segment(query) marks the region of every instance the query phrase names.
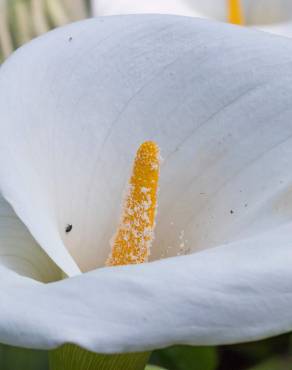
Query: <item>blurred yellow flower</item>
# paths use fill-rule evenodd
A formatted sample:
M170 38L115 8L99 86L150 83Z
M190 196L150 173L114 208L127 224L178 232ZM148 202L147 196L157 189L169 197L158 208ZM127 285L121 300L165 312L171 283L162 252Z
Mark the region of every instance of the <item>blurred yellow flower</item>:
M292 0L194 0L100 0L92 0L92 7L95 15L114 15L121 14L150 13L171 14L213 19L215 20L240 24L244 23L247 26L257 28L265 31L282 35L292 37Z

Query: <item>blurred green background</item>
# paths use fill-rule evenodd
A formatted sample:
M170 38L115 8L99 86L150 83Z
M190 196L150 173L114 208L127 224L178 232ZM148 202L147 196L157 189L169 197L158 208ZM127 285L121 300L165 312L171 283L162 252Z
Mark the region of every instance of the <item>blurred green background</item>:
M33 38L44 33L53 28L64 25L70 22L79 20L84 18L90 16L90 0L0 0L0 61L2 61L10 55L13 50Z
M283 335L278 337L256 342L238 345L223 346L217 347L204 347L176 346L161 350L157 350L152 353L149 363L170 370L292 370L292 335ZM48 363L48 353L45 351L39 351L16 348L3 345L0 348L0 370L49 370Z
M270 339L247 344L216 347L203 347L177 346L162 350L154 351L149 363L171 370L292 370L292 338L289 334ZM13 50L33 38L53 28L64 24L91 16L90 0L0 0L0 62L5 60ZM44 351L35 351L9 347L4 345L0 345L0 370L48 370L48 354Z

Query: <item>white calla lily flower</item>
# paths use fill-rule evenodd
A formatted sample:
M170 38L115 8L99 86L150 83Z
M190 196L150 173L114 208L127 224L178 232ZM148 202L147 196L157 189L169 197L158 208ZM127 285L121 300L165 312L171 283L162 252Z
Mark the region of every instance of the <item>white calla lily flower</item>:
M198 345L243 342L283 333L292 330L292 231L292 173L290 166L292 159L292 45L289 40L230 25L176 16L143 15L97 18L60 28L37 39L17 51L0 69L0 187L5 200L1 200L0 225L0 342L11 345L47 349L70 343L101 353L142 351L182 343ZM161 172L159 207L155 241L152 247L152 262L147 264L102 268L110 252L109 240L116 230L122 195L136 148L147 139L159 143L164 161ZM59 279L61 270L71 278L47 284L43 283ZM65 231L68 224L73 226L69 234Z
M229 21L230 11L232 7L239 7L243 17L245 25L273 33L285 36L292 37L292 2L288 0L197 0L100 0L92 0L92 5L95 16L126 14L149 13L172 14L196 17L207 18L224 22Z

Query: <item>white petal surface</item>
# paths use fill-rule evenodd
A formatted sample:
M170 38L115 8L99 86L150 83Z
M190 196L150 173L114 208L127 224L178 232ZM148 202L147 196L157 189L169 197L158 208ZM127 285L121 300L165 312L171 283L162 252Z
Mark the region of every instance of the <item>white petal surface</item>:
M117 268L105 268L56 283L43 285L0 270L0 283L1 293L6 299L0 301L0 342L21 346L41 348L51 348L67 342L74 343L96 352L109 353L137 351L162 347L178 343L185 343L198 345L231 343L257 339L292 330L291 306L292 302L291 275L292 253L291 223L280 229L256 238L212 249L189 256L178 257L142 265Z
M0 196L0 264L4 267L8 268L20 274L40 281L47 282L60 279L61 275L60 271L34 240L26 228L15 214L10 205Z
M291 330L291 269L292 163L292 43L286 39L227 25L189 18L166 16L126 16L98 18L59 29L21 49L0 69L0 109L1 113L0 162L0 186L4 194L44 249L69 276L79 272L65 245L83 271L103 265L109 251L109 240L116 227L122 195L136 148L142 141L152 139L160 144L164 161L161 176L159 214L152 258L216 247L187 257L176 258L142 266L98 270L88 274L46 286L4 271L1 281L4 300L0 305L0 342L46 348L70 341L99 352L136 350L176 343L214 344L251 340ZM19 313L32 310L25 324ZM72 232L65 234L66 224L73 224ZM31 307L31 299L37 299L40 305Z
M278 35L287 37L292 38L292 22L288 22L284 23L279 23L272 25L263 26L257 27L257 28L262 30L268 32Z
M92 0L92 6L94 14L98 16L112 15L146 13L151 13L180 15L196 17L200 17L213 18L224 21L226 20L226 0L207 0L203 1L199 0L143 0L139 1L131 0Z
M193 6L192 2L188 1L180 0L149 0L145 1L143 0L139 1L131 0L92 0L92 6L94 14L98 16L115 15L127 14L148 13L169 14L189 16L200 17L204 17L200 11L199 1L197 1L197 6ZM224 9L222 0L217 0L219 6L218 9L220 12L220 4L223 14ZM204 4L203 7L204 10Z
M2 67L0 77L0 109L2 113L0 147L0 184L4 194L43 248L69 276L79 272L66 250L65 245L83 271L103 266L109 252L109 241L117 227L121 201L135 151L142 141L151 139L158 141L165 159L162 171L158 223L152 259L178 254L179 248L196 250L213 246L254 234L290 220L292 213L290 189L292 174L288 169L291 161L292 109L290 104L292 95L291 78L292 46L288 40L227 25L181 17L163 16L126 16L101 18L75 24L50 33L21 49ZM68 223L74 226L70 233L64 232Z

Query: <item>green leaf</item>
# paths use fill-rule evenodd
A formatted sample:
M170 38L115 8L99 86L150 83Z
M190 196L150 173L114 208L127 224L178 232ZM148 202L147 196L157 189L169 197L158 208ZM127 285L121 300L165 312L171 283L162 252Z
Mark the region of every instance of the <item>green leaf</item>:
M243 356L247 361L249 360L253 363L260 363L272 357L277 357L282 355L288 353L290 343L289 339L289 335L282 335L277 337L276 337L254 342L221 347L221 349L230 350L234 351L241 356Z
M45 351L41 351L8 346L0 344L0 369L3 370L47 370L49 369L48 362L48 353Z
M95 369L104 370L144 370L149 358L150 353L119 354L111 355L97 354L83 349L75 345L67 344L57 349L52 351L51 350L49 355L50 361L50 370L97 370Z
M160 367L158 367L154 365L149 365L147 366L146 366L145 370L167 370Z
M151 357L150 363L163 367L167 369L176 370L216 370L218 363L218 359L216 349L212 347L203 347L181 346L175 346L166 349L155 351Z

